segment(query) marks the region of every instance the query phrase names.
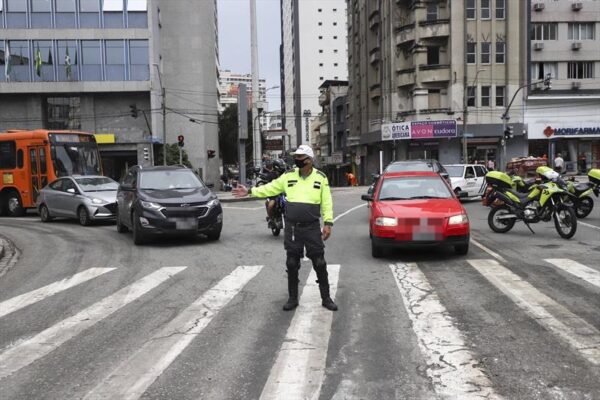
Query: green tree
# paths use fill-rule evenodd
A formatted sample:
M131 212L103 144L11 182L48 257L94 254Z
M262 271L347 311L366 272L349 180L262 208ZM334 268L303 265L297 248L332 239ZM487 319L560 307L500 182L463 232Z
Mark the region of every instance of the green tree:
M177 143L172 144L167 144L167 165L172 165L179 164L179 147ZM155 153L155 165L163 165L163 146L157 146ZM182 155L183 165L189 168L193 168L189 160L186 150L184 148Z

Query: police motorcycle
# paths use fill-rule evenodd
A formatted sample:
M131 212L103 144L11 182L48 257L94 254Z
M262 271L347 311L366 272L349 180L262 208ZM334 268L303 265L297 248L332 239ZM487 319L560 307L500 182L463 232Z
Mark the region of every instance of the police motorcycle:
M284 219L286 204L286 198L283 193L272 199L267 199L265 203L268 207L268 202L271 200L275 200L275 204L273 210L271 218L267 217L268 227L274 236L278 236L285 225ZM276 173L278 177L280 176L288 170L287 164L282 160L278 159L273 161L273 169ZM261 186L267 184L273 179L263 172L259 171L258 173L257 186Z
M600 198L600 169L592 169L587 173L589 183L578 183L572 178L566 181L562 180L559 181L559 185L565 190L572 195L574 199L573 201L577 217L581 219L587 217L592 212L594 205L593 195Z
M505 233L511 230L517 221L523 221L531 232L535 233L530 225L539 222L548 222L554 219L554 224L557 232L562 238L569 239L575 235L577 228L577 220L575 212L572 207L565 203L565 190L561 189L555 181L559 173L552 170L546 170L547 167L539 167L536 171L541 177L541 182L532 185L528 193L522 193L516 190L512 179L508 174L498 171L492 171L486 174L486 181L488 185L488 189L482 202L491 208L488 217L488 224L493 231L499 233Z

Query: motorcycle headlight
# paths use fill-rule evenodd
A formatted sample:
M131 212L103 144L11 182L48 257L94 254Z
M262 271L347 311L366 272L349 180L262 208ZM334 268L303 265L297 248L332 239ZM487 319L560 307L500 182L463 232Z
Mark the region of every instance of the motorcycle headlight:
M220 203L218 199L214 199L210 201L207 204L208 207L210 208L218 206Z
M160 204L152 202L141 201L141 203L142 207L151 210L160 210L163 208Z
M93 204L97 204L98 205L103 204L106 202L102 200L97 198L93 198L92 201Z
M449 225L455 225L464 224L468 223L468 216L465 214L458 214L460 215L455 215L450 217L449 220Z
M397 218L389 217L377 217L375 221L375 225L380 226L389 226L389 227L398 225L398 221Z

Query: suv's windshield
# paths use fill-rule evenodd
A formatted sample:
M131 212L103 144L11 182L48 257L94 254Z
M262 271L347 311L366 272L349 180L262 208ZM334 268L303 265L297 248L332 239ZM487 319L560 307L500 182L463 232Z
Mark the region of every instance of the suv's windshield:
M83 177L81 178L75 178L75 180L82 190L86 192L97 191L116 191L118 188L118 183L111 179L107 177Z
M195 189L201 188L205 187L192 171L186 170L174 170L170 171L166 170L159 170L155 171L143 171L141 175L139 188L145 190L185 189Z
M452 198L452 194L443 180L439 177L411 177L399 178L386 178L383 182L379 193L378 200L382 201L387 200L406 200L417 199L440 198Z
M395 172L416 171L434 171L434 167L431 163L421 162L402 162L400 163L394 163L389 165L385 170L385 172Z
M445 168L449 174L450 177L463 177L464 166L445 166Z

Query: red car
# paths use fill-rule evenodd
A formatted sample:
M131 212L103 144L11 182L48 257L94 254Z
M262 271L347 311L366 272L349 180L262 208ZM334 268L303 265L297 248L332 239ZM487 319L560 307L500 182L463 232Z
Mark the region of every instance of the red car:
M437 172L387 172L379 179L373 195L363 195L361 199L371 202L370 217L370 233L372 248L372 256L376 258L383 256L384 249L404 245L446 245L453 246L457 254L464 255L468 253L470 236L470 226L466 211L449 185Z

